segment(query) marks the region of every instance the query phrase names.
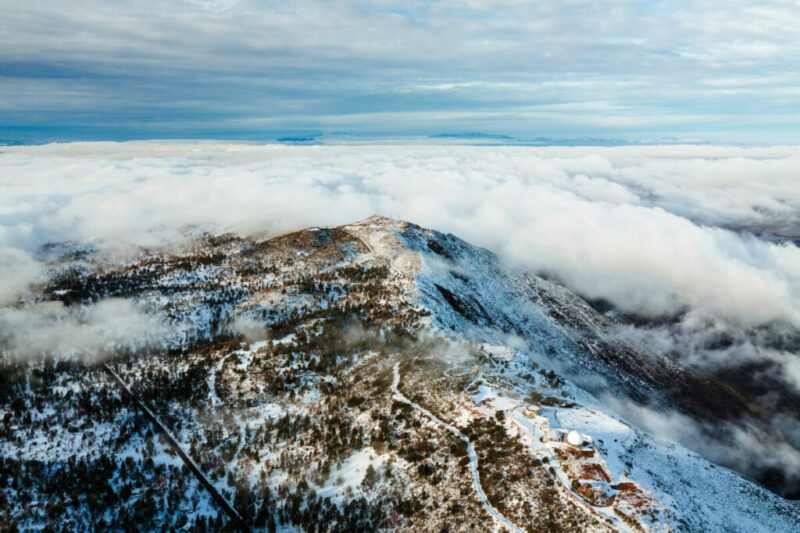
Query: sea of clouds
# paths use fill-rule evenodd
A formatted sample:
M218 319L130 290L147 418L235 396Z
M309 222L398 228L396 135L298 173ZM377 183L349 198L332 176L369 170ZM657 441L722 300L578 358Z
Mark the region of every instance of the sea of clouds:
M0 262L5 274L0 296L11 299L37 270L31 258L42 244L57 241L95 241L108 248L171 243L189 226L244 233L260 231L278 233L309 226L348 223L377 212L455 234L527 268L555 273L571 287L590 297L605 298L624 309L649 314L669 313L684 306L705 309L748 325L781 320L800 326L800 249L789 241L800 238L800 148L744 148L701 146L645 146L609 148L552 148L456 146L303 146L184 143L77 143L31 147L4 147L0 153Z
M84 143L2 148L0 155L0 304L14 304L42 275L39 251L44 243L90 241L106 252L125 253L140 246L167 245L186 239L186 228L277 234L310 226L344 224L378 213L452 233L495 252L513 265L549 274L586 297L605 299L621 310L649 317L671 316L681 311L692 318L685 330L710 319L729 327L751 328L771 324L800 328L800 248L792 241L800 238L800 148L791 147L748 148L705 146L562 147L375 145L309 146L140 142L132 143ZM797 369L796 360L781 353L789 368Z

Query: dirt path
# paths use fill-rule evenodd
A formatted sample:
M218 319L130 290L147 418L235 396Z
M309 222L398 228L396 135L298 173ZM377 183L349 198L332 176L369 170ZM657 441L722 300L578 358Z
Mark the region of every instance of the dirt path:
M520 412L521 407L517 407L511 411L511 420L526 436L527 445L534 456L547 458L547 465L553 467L555 476L546 469L547 474L559 485L574 502L589 512L595 512L613 523L615 529L624 533L633 533L631 529L614 514L613 506L599 506L590 502L572 489L569 480L561 467L553 450L541 442L542 435L538 434L537 427Z

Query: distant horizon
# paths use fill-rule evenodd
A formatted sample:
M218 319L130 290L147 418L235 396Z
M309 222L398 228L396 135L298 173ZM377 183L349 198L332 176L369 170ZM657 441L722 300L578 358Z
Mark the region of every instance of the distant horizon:
M800 141L794 143L746 142L717 142L701 139L660 138L654 139L636 139L569 137L564 138L552 137L521 138L503 134L489 134L481 132L450 132L428 135L376 135L339 133L333 134L310 134L306 135L289 133L267 134L260 136L200 136L148 137L144 136L114 137L89 136L83 137L62 136L17 138L0 137L0 147L17 146L39 146L51 144L92 143L158 143L181 142L214 143L296 145L318 145L322 146L351 145L384 145L389 144L417 146L423 144L442 146L452 145L542 147L613 147L636 146L724 146L748 148L783 146L800 146Z
M45 0L36 3L12 2L0 9L0 139L29 144L57 141L160 139L229 139L261 141L314 135L383 138L479 133L516 139L625 144L688 142L741 145L800 144L800 11L795 3L783 1L676 3L624 0L608 5L581 0L574 2L461 1L411 2L398 7L389 2L323 1L257 2L250 0L182 0L168 4L145 1L127 4L80 0L69 5Z

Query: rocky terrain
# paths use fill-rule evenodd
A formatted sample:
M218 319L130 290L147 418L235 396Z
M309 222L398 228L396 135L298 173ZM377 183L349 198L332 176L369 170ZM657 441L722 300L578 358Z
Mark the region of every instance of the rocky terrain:
M623 340L615 331L627 319L585 301L553 281L503 267L492 254L451 236L386 218L375 217L343 227L309 229L275 238L204 235L179 249L145 251L133 258L110 259L86 245L59 244L42 251L49 259L49 277L36 298L18 302L19 309L58 306L87 313L104 303L126 301L155 321L137 341L109 342L99 355L51 352L23 360L4 350L0 386L0 531L371 531L792 531L800 529L800 505L775 494L783 479L767 488L674 442L655 438L618 414L608 398L677 411L706 424L765 420L772 416L798 416L791 406L769 411L755 401L755 386L736 376L716 375L681 366L669 356Z

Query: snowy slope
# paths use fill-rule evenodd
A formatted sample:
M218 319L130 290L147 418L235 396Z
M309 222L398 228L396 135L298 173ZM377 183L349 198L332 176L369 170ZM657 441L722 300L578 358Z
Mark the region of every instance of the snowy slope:
M658 380L687 376L668 359L652 353L642 356L606 337L607 320L582 300L562 287L529 274L509 271L488 251L473 247L458 238L410 225L400 235L409 248L420 253L423 265L416 280L421 302L432 311L437 326L480 342L511 345L521 349L521 356L573 375L589 391L606 392L610 383L633 399L646 399L653 406L653 397L667 396L656 388ZM694 531L791 531L800 529L800 507L743 478L735 472L712 463L677 443L660 441L614 416L614 412L596 397L568 382L565 388L574 390L572 397L579 405L569 409L552 408L549 412L555 426L570 428L592 436L597 441L609 466L616 475L624 474L648 488L671 510L673 528ZM612 350L616 360L600 355ZM598 375L604 378L600 385L590 378ZM593 341L586 342L587 331L594 335ZM644 357L657 358L655 364Z
M721 410L746 411L737 398L711 394L714 382L683 369L662 355L622 341L614 335L615 322L563 287L530 273L507 268L492 254L452 236L379 216L345 226L311 229L275 238L203 237L196 246L116 264L52 260L52 279L40 299L88 309L109 298L130 300L167 326L145 349L119 349L110 363L255 531L350 530L434 531L449 530L602 531L800 531L799 506L671 441L658 440L615 409L623 399L714 420ZM80 530L101 519L111 529L221 529L226 517L172 451L94 362L71 361L65 352L47 363L7 364L0 393L0 477L10 480L0 491L0 525L38 532L53 519ZM53 475L74 481L59 483Z

